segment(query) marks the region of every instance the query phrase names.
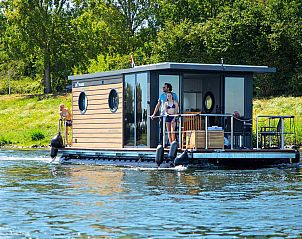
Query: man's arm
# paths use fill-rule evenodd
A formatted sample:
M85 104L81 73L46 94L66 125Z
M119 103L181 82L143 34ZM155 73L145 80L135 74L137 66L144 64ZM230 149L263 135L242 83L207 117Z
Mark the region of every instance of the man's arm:
M151 114L151 118L152 120L158 111L161 105L161 103L159 100L156 106L152 115Z

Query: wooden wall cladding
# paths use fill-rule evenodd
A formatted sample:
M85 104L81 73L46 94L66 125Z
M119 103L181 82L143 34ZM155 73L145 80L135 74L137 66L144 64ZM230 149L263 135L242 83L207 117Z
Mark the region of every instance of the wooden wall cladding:
M72 104L73 106L73 137L72 146L79 148L123 148L123 88L122 77L120 83L96 85L73 88ZM111 89L115 89L117 91L119 99L119 104L116 112L111 112L108 103L108 99ZM78 102L79 96L81 92L85 92L88 102L87 110L83 115L79 109Z

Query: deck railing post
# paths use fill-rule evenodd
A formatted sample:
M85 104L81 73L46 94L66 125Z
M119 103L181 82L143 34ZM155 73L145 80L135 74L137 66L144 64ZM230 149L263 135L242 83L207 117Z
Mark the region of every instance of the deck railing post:
M208 149L208 117L206 114L205 119L205 149Z
M233 116L231 116L231 149L233 149L233 145L234 147L233 143L234 145L234 139L233 124Z
M258 128L258 115L256 118L256 148L259 149L259 143Z
M281 122L281 149L284 149L285 144L284 141L284 118L282 117L280 118Z
M66 127L66 123L64 122L66 122L65 118L62 122L63 124L63 128L62 126L63 130L64 134L63 132L64 136L63 138L65 139L63 141L64 145L67 145L67 139L66 141L67 136Z
M162 127L163 141L163 146L165 149L165 140L166 128L165 124L166 118L165 116L162 116L163 127Z
M179 143L179 147L181 147L182 143L182 129L181 131L182 125L182 117L180 114L178 119L179 123L178 136L179 141L178 139Z

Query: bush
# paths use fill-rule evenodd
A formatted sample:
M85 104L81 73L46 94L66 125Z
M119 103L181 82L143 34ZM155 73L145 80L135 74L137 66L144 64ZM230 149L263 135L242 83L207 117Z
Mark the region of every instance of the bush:
M37 141L42 140L46 137L45 136L43 132L39 130L35 130L31 132L30 137L31 135L31 140L33 141Z
M2 146L12 144L12 141L11 140L4 137L1 137L0 140L0 146Z
M11 79L10 82L10 90L11 94L35 94L42 93L43 91L43 86L42 88L41 80L37 80L39 79L34 80L28 77L26 77L22 79ZM0 81L0 94L7 94L8 92L8 83L7 79L4 79Z

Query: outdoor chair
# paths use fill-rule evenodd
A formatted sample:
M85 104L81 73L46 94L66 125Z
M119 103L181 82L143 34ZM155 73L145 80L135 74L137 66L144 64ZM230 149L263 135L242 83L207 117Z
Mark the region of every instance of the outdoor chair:
M275 126L275 124L269 124L269 126L263 126L260 128L261 144L262 148L269 148L276 147L280 148L281 136L281 120L282 119L278 118L278 122Z

